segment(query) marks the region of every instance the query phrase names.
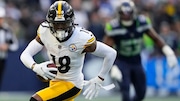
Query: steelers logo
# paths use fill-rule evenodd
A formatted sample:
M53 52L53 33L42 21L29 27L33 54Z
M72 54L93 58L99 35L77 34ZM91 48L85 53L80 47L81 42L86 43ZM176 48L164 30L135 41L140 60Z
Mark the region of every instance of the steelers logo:
M69 49L72 53L73 52L77 50L77 48L74 44L70 44L72 45L69 45Z

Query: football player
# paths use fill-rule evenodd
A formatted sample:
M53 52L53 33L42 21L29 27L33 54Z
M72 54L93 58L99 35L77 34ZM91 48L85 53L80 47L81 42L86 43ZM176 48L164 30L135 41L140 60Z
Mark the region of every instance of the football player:
M159 36L153 28L151 24L149 22L147 17L143 15L138 15L136 9L134 2L131 1L133 0L125 0L121 2L120 6L117 7L117 17L108 23L106 25L106 35L104 38L104 42L110 46L115 47L117 51L117 58L115 64L117 65L112 67L111 75L119 81L120 90L122 95L122 101L142 101L144 98L146 90L146 79L144 70L142 66L140 54L142 49L142 42L143 34L147 33L146 34L153 39L156 44L162 51L165 55L166 56L169 67L173 67L177 65L177 59L173 51ZM130 96L130 86L131 82L133 84L135 91L135 95L132 100ZM116 73L122 73L122 81L121 78L121 74L116 75ZM117 68L118 67L120 72L117 72ZM120 77L115 77L118 76Z
M116 51L112 48L96 40L95 36L91 32L79 27L74 24L74 13L72 7L67 2L63 1L57 1L51 5L47 13L46 20L45 22L41 23L38 29L36 38L29 43L25 50L21 54L20 58L23 64L27 67L31 69L46 80L53 79L49 81L49 87L48 87L37 92L30 98L30 101L74 101L75 97L77 97L81 92L83 88L84 83L84 76L82 72L83 65L86 53L89 52L100 57L105 58L103 63L102 68L97 76L85 83L89 85L84 94L87 99L91 99L97 95L105 76L109 71L113 64L116 57ZM47 49L47 53L50 61L45 62L37 64L33 58L38 52L42 50L43 46ZM58 67L56 68L47 68L47 64L53 63ZM57 70L57 74L50 73Z

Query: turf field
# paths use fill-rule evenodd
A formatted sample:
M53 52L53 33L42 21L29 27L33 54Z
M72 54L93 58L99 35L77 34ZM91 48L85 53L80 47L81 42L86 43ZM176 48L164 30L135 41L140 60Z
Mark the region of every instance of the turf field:
M7 92L2 92L4 93L0 93L0 101L29 101L29 99L31 95L30 93L22 92L23 93L15 92L11 93ZM99 96L99 97L92 100L87 100L83 98L85 97L81 95L80 97L79 95L78 99L77 97L75 101L120 101L120 97L118 95L108 96ZM164 98L156 97L149 97L144 100L145 101L180 101L180 97L162 97Z

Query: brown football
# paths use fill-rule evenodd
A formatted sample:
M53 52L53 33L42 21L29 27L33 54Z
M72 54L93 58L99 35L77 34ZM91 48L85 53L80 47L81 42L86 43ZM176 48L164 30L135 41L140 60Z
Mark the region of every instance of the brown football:
M48 63L47 67L52 68L57 68L57 66L53 63L49 64ZM57 74L57 71L51 71L51 73L56 74Z

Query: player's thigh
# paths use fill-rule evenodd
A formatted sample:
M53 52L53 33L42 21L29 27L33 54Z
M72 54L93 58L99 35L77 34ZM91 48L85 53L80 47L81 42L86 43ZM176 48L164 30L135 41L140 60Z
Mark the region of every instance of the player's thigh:
M131 77L133 82L134 81L135 83L141 82L141 83L146 82L146 75L145 75L145 72L144 69L142 65L134 65L134 68L132 68ZM142 81L142 82L141 81Z
M132 80L131 80L135 88L135 89L139 90L143 90L141 91L144 92L146 87L146 76L144 71L144 67L143 69L142 65L136 65L138 66L134 66L137 68L133 70L131 77Z
M127 63L122 61L118 61L117 63L116 61L116 64L120 70L122 74L122 82L119 82L120 87L121 85L121 90L128 91L129 90L130 82L131 84L130 71L130 66L129 68Z
M81 91L82 90L76 87L75 86L73 83L65 81L50 81L50 86L42 90L38 91L40 92L35 93L40 96L43 101L73 101L74 98L80 94Z
M130 83L130 69L127 64L126 62L120 61L116 61L116 63L115 63L118 67L120 70L122 74L122 77L123 81L128 83L129 81Z

